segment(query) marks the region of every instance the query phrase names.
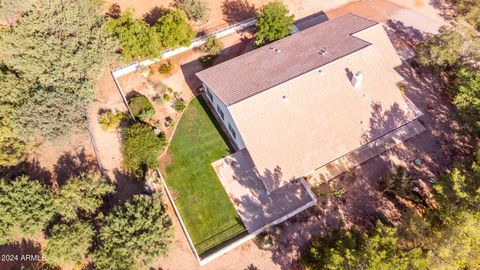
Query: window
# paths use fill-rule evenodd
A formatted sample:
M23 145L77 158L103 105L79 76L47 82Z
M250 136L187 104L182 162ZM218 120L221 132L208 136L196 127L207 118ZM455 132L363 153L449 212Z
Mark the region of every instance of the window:
M228 124L228 128L230 132L234 139L236 139L236 134L233 128L229 122Z
M208 89L209 88L205 88L208 98L213 102L213 97L211 93Z
M223 121L224 119L224 114L222 110L221 109L217 103L217 110L222 119Z

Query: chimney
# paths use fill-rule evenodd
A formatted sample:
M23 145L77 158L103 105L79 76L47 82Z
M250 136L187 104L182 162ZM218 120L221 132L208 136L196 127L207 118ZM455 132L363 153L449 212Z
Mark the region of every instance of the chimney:
M352 77L351 82L354 88L356 89L360 88L363 81L363 76L362 72L359 71Z

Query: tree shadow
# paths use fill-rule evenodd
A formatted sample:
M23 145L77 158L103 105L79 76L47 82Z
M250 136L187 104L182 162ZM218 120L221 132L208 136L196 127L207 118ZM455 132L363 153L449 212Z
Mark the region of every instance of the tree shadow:
M168 9L161 7L157 6L153 8L150 11L143 15L143 20L151 26L155 25L155 24L168 10Z
M396 35L401 39L407 44L413 47L429 39L433 35L422 31L412 26L407 26L401 21L389 19L386 23L388 27L394 31Z
M440 11L439 15L441 16L448 21L450 21L454 20L454 16L455 12L454 12L453 8L449 2L450 1L442 0L430 0L430 5L431 5L436 9Z
M6 245L0 246L0 254L7 257L3 258L0 264L0 268L3 270L31 269L45 269L56 270L61 268L55 267L49 266L45 264L42 258L42 250L40 244L32 241L26 240L21 240L21 241L14 243ZM8 255L9 256L12 256L12 260L8 260Z
M14 166L10 167L6 167L0 168L0 178L12 180L20 176L25 175L29 177L30 179L34 179L40 182L49 187L52 187L54 183L52 181L52 173L48 170L41 166L38 160L34 159L30 160L24 161Z
M117 3L112 3L112 4L109 8L106 14L106 16L113 19L117 19L121 17L121 8L119 4Z
M250 4L248 0L225 0L222 4L222 12L224 16L224 20L231 25L240 22L244 20L255 16L256 12L256 8L254 4Z
M66 152L60 156L54 168L57 184L60 186L64 184L70 178L78 176L82 173L94 170L98 170L98 165L94 157L86 155L85 150L83 149L79 152Z
M141 181L137 181L133 179L130 175L119 170L115 169L113 172L115 181L111 181L116 187L116 192L112 197L110 202L114 204L121 204L126 201L132 198L136 195L143 194L145 193L145 183Z

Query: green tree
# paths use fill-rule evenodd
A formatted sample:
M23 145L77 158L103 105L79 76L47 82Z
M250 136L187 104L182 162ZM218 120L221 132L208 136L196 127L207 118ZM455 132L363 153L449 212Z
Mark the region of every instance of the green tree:
M12 181L7 181L0 178L0 245L12 242L24 238L28 239L39 236L53 217L55 213L55 209L53 195L51 191L41 184L26 177L19 177Z
M147 97L142 95L138 95L130 98L128 101L129 106L134 116L142 120L145 120L150 118L154 116L155 115L155 111L151 103Z
M463 48L464 40L461 33L454 28L450 28L443 26L439 29L439 33L427 41L419 45L417 49L418 57L417 59L420 64L437 68L445 68L450 67L458 63L463 52Z
M433 269L477 269L480 265L480 212L465 211L459 210L456 214L456 218L454 222L449 225L444 225L444 227L437 235L430 253L429 255L429 259Z
M470 70L466 68L462 68L455 74L455 78L453 86L455 94L453 103L459 110L460 115L464 120L472 125L476 130L480 130L480 71L475 72Z
M44 253L44 257L46 262L52 265L60 266L68 268L71 268L76 265L79 266L91 247L94 231L91 225L85 222L76 221L68 224L57 224L53 226L50 232L50 236L47 238L46 245L46 249Z
M0 49L4 68L8 69L13 76L7 74L6 79L0 81L0 89L8 89L14 93L22 93L10 95L8 99L0 97L0 105L7 103L15 108L12 120L16 133L22 135L22 139L31 139L37 136L52 139L65 134L77 127L84 127L86 120L86 107L94 98L94 81L109 57L115 49L115 44L105 31L105 20L98 7L90 1L58 0L39 0L35 8L20 18L17 24L1 35L0 40Z
M189 19L193 20L196 22L200 22L204 23L208 21L210 10L207 3L203 1L199 0L178 0L175 5L179 9L185 11Z
M132 9L127 9L122 16L116 19L111 19L108 21L107 28L108 32L118 39L121 45L123 58L125 62L129 62L133 60L140 60L146 58L157 58L162 47L160 36L156 33L155 29L151 27L144 21L134 18L134 13Z
M476 0L450 0L450 2L452 2L454 9L457 11L458 15L464 18L475 27L480 27L480 2Z
M369 235L354 229L347 230L341 229L332 230L325 238L318 238L314 239L311 246L307 251L303 259L304 264L310 269L397 269L427 269L428 262L420 249L414 249L407 251L400 249L395 229L384 225L378 220L376 226Z
M158 33L161 41L164 47L169 48L173 48L181 46L189 46L196 33L190 24L188 23L187 16L184 11L178 9L174 9L169 11L163 16L159 19L155 26Z
M98 269L135 269L150 262L154 258L167 252L173 232L171 220L166 212L163 204L156 198L144 195L136 195L122 206L117 206L112 210L110 214L101 221L101 227L99 235L100 245L99 250L94 254L95 264Z
M159 151L166 143L165 137L162 134L159 138L151 128L151 127L141 122L136 122L124 130L122 137L122 151L124 160L123 165L128 172L140 178L142 178L148 168L154 168L158 166L158 162L157 160Z
M257 24L256 22L257 31L255 35L256 40L255 41L255 46L262 46L266 44L282 38L288 35L293 31L294 17L293 15L288 15L289 11L287 7L280 1L275 1L269 3L262 7L257 15Z
M105 182L105 180L100 176L92 172L84 173L77 177L70 178L60 189L58 196L56 200L57 206L57 213L67 220L75 220L79 211L89 214L93 214L103 203L103 197L115 191L115 187Z

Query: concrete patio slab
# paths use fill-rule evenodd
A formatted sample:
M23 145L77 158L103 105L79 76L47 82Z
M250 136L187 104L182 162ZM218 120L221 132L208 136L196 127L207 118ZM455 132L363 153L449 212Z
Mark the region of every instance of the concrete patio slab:
M255 233L267 226L277 224L301 212L316 203L316 199L309 189L305 181L301 180L295 181L269 194L267 192L263 184L256 174L252 160L246 150L242 150L212 163L212 165L241 218L249 233Z

